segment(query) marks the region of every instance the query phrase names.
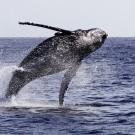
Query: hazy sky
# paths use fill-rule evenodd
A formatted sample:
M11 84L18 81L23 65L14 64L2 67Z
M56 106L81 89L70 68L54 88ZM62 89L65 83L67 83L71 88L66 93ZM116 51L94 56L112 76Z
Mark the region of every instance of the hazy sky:
M72 30L79 29L79 28L84 29L88 29L94 27L98 27L104 29L109 35L110 36L130 36L135 37L135 0L0 0L0 37L38 37L43 36L41 37L51 36L53 33L48 30L40 28L29 26L24 26L18 25L18 21L27 21L45 24L59 27Z

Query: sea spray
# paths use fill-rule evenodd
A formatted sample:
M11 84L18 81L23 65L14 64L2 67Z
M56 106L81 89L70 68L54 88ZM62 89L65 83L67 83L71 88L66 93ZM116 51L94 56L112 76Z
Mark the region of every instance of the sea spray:
M0 97L4 97L5 93L11 78L14 71L17 70L22 70L22 71L25 69L21 68L20 68L15 65L11 65L9 66L4 66L0 67Z

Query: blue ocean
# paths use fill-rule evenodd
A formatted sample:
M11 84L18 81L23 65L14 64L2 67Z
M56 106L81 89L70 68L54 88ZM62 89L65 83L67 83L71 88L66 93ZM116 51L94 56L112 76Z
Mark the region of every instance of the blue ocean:
M27 85L20 91L18 95L10 100L5 99L4 96L13 72L24 57L37 45L46 38L0 38L0 135L86 135L135 135L135 38L108 38L102 47L95 52L91 54L85 59L83 61L76 75L70 84L65 97L64 107L59 107L58 102L58 97L60 86L64 72L65 71L52 75L43 77L33 81Z

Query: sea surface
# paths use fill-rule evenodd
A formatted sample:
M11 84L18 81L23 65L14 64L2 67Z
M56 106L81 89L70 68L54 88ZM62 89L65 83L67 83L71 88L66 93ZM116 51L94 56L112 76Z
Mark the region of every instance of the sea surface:
M58 106L58 96L61 82L64 72L59 73L38 79L30 83L23 88L16 97L14 97L10 100L5 99L4 96L5 92L12 75L13 71L17 69L17 66L26 55L38 44L44 40L44 38L0 38L0 135L86 135L135 135L135 38L108 38L101 48L84 59L76 75L73 79L66 94L63 108Z

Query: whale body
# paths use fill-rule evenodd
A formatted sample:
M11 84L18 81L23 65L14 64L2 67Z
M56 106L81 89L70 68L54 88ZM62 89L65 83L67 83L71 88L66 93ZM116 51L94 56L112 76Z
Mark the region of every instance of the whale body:
M70 82L75 75L81 63L81 61L91 53L95 51L102 46L102 45L107 37L107 36L106 32L98 28L95 28L87 30L81 30L81 29L73 31L65 30L58 28L50 26L32 23L26 22L22 23L21 21L20 24L26 25L30 25L47 28L58 32L53 36L45 40L34 48L22 61L19 65L18 67L22 68L24 70L15 70L12 77L6 92L6 97L9 98L13 95L17 95L20 90L27 84L32 81L40 77L57 73L61 71L66 70L66 71L62 80L61 86L59 94L59 104L63 106L64 96Z

